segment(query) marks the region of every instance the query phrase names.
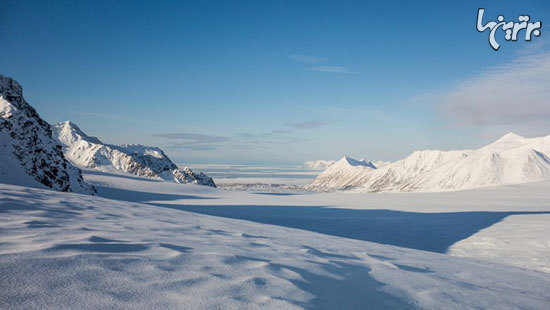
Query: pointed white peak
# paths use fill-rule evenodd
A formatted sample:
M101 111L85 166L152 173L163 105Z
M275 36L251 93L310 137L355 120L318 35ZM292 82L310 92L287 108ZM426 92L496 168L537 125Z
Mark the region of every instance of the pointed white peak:
M500 142L504 141L508 142L512 141L516 141L525 139L525 138L512 132L509 132L497 140L496 141L496 142Z
M89 136L82 131L77 125L67 120L68 121L57 123L52 125L52 130L54 131L54 135L62 142L66 144L73 143L79 140L84 140L91 143L101 144L102 143L98 138Z
M501 152L517 147L521 146L528 142L528 139L511 132L506 134L492 143L480 149L486 152Z

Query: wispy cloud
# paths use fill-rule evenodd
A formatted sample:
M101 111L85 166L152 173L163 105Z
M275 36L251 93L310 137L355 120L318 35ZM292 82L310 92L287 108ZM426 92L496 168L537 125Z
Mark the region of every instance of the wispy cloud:
M310 71L322 72L331 73L346 73L344 74L356 73L349 70L344 66L323 65L314 66L309 68ZM290 56L291 59L298 62L307 63L312 63L310 64L326 62L328 59L315 56L298 54L295 54Z
M167 143L166 142L165 147L171 149L180 149L202 151L215 150L221 144L231 139L229 137L221 136L217 136L193 133L165 133L163 134L155 134L152 136L168 139L171 141Z
M326 59L324 58L319 57L315 56L307 55L294 54L296 55L291 55L290 58L294 60L299 62L312 63L317 63L326 61Z
M155 134L152 136L159 137L169 139L184 140L189 141L186 143L207 143L224 142L229 140L229 137L208 135L192 133L167 133L163 134Z
M483 127L499 126L530 133L548 133L550 129L548 122L550 118L550 52L520 56L509 64L495 67L463 82L456 88L439 96L444 114L451 117L457 125L471 125Z
M322 72L333 73L346 73L344 74L356 73L347 69L346 67L342 66L317 66L309 68L312 71Z
M290 133L293 131L289 129L275 129L277 130L272 130L272 133L277 134L285 134Z
M207 151L216 150L217 146L216 145L208 144L193 144L177 142L170 142L164 145L168 149L180 149L198 151Z
M303 129L316 128L328 125L331 123L327 121L313 120L312 121L298 122L290 122L285 124L286 126L298 129Z

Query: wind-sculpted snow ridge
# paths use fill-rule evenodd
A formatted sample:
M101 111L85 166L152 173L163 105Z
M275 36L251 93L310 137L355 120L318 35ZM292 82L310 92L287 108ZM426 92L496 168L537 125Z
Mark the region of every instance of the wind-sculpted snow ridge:
M80 170L69 163L65 158L61 148L52 137L52 132L49 124L40 117L34 108L25 101L21 85L11 78L1 75L0 77L0 182L31 186L40 186L38 183L58 191L84 193L91 194L95 193L94 187L85 183Z
M514 184L550 180L550 136L535 138L526 138L510 133L490 144L477 150L449 151L427 150L414 152L408 157L402 160L382 166L377 169L366 169L360 166L346 165L338 166L334 165L318 176L308 188L312 190L328 191L333 190L348 190L358 192L402 191L409 192L458 190L505 184Z
M114 170L139 176L162 179L179 183L189 183L216 187L214 181L204 173L195 173L189 167L178 168L166 155L160 148L133 144L121 145L115 145L105 144L95 137L88 136L76 125L69 121L52 125L52 129L56 138L63 146L66 157L75 164L82 167L111 171Z

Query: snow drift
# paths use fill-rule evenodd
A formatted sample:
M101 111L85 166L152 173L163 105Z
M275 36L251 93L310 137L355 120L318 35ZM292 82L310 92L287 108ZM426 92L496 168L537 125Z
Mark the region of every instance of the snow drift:
M535 138L526 138L510 133L490 144L477 150L447 151L431 150L415 151L408 157L402 160L379 167L367 167L360 165L345 164L350 160L339 160L340 165L334 164L317 177L308 188L312 190L326 191L335 190L351 190L357 192L403 191L407 192L422 191L434 191L457 190L505 184L516 184L546 180L550 180L550 136Z
M73 166L65 159L61 148L52 137L52 132L49 124L40 117L34 108L25 101L21 85L11 78L0 75L0 182L30 186L38 186L43 185L58 191L86 193L90 194L95 192L94 188L84 182L80 169Z
M98 138L86 135L77 125L67 120L66 122L58 123L51 126L54 133L54 137L62 144L66 158L76 165L83 167L97 169L105 171L118 171L144 177L156 178L171 181L178 183L189 183L216 187L215 183L210 177L203 173L194 173L189 167L178 168L166 155L160 148L133 144L123 145L112 145L101 142Z

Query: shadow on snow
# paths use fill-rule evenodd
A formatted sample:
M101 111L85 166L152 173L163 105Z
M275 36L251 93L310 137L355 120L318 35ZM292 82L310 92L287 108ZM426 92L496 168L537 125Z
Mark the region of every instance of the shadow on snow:
M218 206L200 205L182 205L156 204L157 206L228 218L247 220L260 223L276 225L306 230L336 236L397 246L441 253L445 253L451 245L472 235L479 231L492 225L511 215L532 214L550 214L550 212L460 212L438 213L421 213L386 210L362 210L330 208L317 206L263 206L222 205Z

